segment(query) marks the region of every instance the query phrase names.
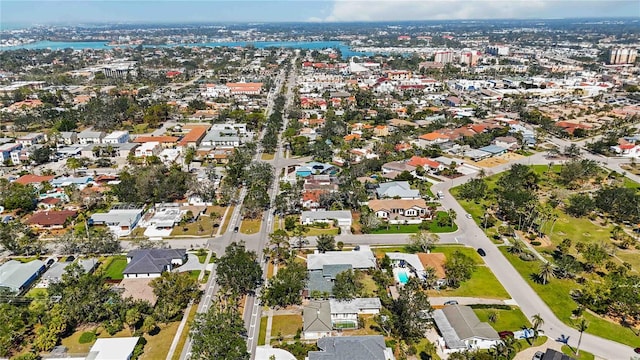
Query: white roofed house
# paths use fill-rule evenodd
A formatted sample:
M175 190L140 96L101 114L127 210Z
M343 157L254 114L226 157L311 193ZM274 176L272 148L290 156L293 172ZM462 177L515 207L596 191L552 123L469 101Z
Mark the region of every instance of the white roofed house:
M329 300L330 305L331 319L332 326L337 329L354 329L358 328L358 315L365 315L378 314L382 306L379 298L356 298L348 301L341 301L334 299Z
M162 150L162 148L159 142L146 142L135 148L134 153L135 157L143 157L158 156Z
M129 132L127 131L115 131L103 137L102 142L104 144L118 144L127 143L129 140Z
M300 218L302 225L310 225L316 222L321 222L330 223L336 221L338 226L352 226L352 215L350 211L303 211Z
M144 209L140 208L134 208L130 209L124 208L121 209L115 208L106 213L97 213L92 215L89 221L91 225L101 225L106 226L117 236L128 236L138 224L138 223L142 216Z
M102 143L102 139L105 137L105 133L101 131L94 131L91 129L86 129L81 132L77 135L78 141L81 145L94 144L98 144Z

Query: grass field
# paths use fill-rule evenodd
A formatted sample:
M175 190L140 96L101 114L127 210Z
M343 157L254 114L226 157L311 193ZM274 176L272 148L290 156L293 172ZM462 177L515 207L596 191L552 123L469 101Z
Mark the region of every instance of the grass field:
M191 236L210 236L214 230L214 225L218 219L210 216L200 216L196 222L186 224L183 226L178 225L174 227L172 231L170 236L188 235Z
M276 340L278 336L282 336L285 340L289 339L290 340L297 334L298 329L302 328L302 316L298 315L280 315L276 316L273 316L272 323L271 337L272 341Z
M258 342L258 346L260 346L265 345L266 337L266 329L267 325L268 317L264 316L262 317L261 318L260 325Z
M563 345L561 349L564 354L568 355L577 360L592 360L594 359L594 355L592 354L581 350L578 357L575 354L575 349L567 345Z
M529 327L531 326L530 322L518 307L512 307L512 310L492 309L474 309L474 311L480 320L484 322L488 322L496 331L516 331L522 329L523 326ZM494 311L497 315L496 323L489 322L489 314Z
M540 284L534 281L532 275L537 272L541 262L536 261L526 262L521 260L517 257L508 253L505 248L500 248L502 252L525 280L549 307L560 320L573 327L574 321L571 317L572 311L577 308L577 303L570 297L570 291L579 287L576 283L570 280L558 279L553 279L545 285ZM585 312L583 317L589 322L589 326L586 332L634 347L640 347L640 338L630 329L604 319Z
M432 290L428 292L430 296L467 297L476 297L498 299L509 299L510 297L508 293L500 283L490 269L484 266L476 266L476 269L472 275L471 279L462 283L459 288L455 289L448 288L440 291Z
M241 233L246 234L254 234L258 232L259 232L261 225L261 219L244 219L241 223L239 230Z
M127 265L126 256L114 256L111 261L106 268L104 273L105 277L116 280L123 279L123 272Z
M179 360L182 350L185 344L189 333L189 329L197 313L198 304L194 303L188 315L187 322L179 339L176 349L172 358L172 360Z
M261 158L261 160L268 161L273 160L275 156L275 154L271 153L262 153Z
M324 229L311 227L308 230L305 234L307 236L317 236L325 234L330 235L338 235L340 229L336 228L330 228Z
M160 331L154 335L145 334L144 336L148 343L145 345L143 354L138 358L141 360L149 360L164 359L169 351L170 346L177 331L180 321L176 321L160 327Z
M389 224L388 226L384 225L375 230L370 233L374 234L385 234L408 233L415 233L420 231L420 224ZM457 226L454 221L453 226L448 225L444 226L439 226L436 219L429 222L429 231L435 233L445 233L457 231ZM439 211L436 216L439 217L446 216L446 212Z
M228 214L224 220L224 223L221 225L220 234L224 234L226 232L230 222L235 206L231 205L226 213ZM224 212L225 211L219 213L220 217L224 216Z

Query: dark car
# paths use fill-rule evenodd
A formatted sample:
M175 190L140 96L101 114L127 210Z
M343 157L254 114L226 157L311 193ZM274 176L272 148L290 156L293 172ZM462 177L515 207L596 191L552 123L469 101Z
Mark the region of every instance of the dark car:
M233 229L234 233L237 233L239 229L239 227L238 226L234 227L234 231Z
M458 305L458 302L455 300L451 300L444 302L444 305Z
M480 248L479 249L478 247L477 252L479 255L484 257L485 255L486 257L486 253L484 249Z
M514 333L511 331L502 331L498 333L501 339L504 339L510 337L514 337Z
M634 351L635 353L640 354L640 348L635 348Z

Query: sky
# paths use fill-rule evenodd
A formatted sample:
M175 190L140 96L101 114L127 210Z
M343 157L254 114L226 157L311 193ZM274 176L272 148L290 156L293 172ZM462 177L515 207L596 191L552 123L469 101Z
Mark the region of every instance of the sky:
M197 22L217 23L226 22L331 22L478 19L507 19L605 17L640 17L640 0L634 0L277 0L196 0L131 0L127 1L109 0L0 0L0 28L15 24L26 25L59 23L70 24L103 22L114 23L174 23Z

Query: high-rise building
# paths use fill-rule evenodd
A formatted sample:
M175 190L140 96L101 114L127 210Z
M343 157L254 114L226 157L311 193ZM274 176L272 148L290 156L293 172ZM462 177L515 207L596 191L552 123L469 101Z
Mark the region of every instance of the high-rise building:
M500 45L491 45L487 46L486 51L487 53L496 56L505 56L509 55L509 48L508 46Z
M434 55L434 62L437 63L443 63L441 64L452 63L454 60L454 52L449 50L445 50L447 51L437 51Z
M466 64L468 66L472 67L476 66L479 59L479 55L477 51L467 50L466 51L462 51L460 54L459 62L462 64Z
M637 57L637 49L633 48L612 48L610 51L609 60L609 64L631 64L635 62Z

